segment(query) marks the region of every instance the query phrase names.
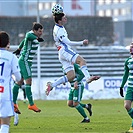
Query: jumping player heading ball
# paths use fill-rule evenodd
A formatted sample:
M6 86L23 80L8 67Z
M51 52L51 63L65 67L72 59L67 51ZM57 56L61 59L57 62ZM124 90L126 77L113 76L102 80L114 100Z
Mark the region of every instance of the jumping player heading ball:
M59 6L59 3L52 8L53 17L55 24L53 31L53 37L55 41L55 44L57 48L59 57L59 61L60 61L66 74L55 81L53 83L49 82L47 84L46 94L48 95L50 91L51 90L58 85L67 82L72 82L75 77L75 73L73 63L79 64L80 68L84 75L87 83L91 83L92 81L97 80L101 77L99 76L90 76L90 74L89 74L85 59L82 57L71 48L71 46L78 45L88 45L88 41L89 40L85 39L82 41L71 41L69 40L67 32L64 26L67 22L67 19L65 13L63 13L63 7Z

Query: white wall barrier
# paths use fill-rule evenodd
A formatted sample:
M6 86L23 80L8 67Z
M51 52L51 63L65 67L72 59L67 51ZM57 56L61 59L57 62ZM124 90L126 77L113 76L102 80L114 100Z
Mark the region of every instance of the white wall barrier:
M85 87L82 100L83 99L85 100L90 99L108 99L117 98L121 98L120 93L119 95L119 90L122 79L121 77L114 78L106 77L101 77L100 79L89 84L86 83L83 79ZM70 84L68 83L65 85L62 84L55 88L50 92L49 96L47 96L45 95L46 83L49 81L53 81L56 79L52 78L41 78L40 85L40 91L38 86L38 82L37 78L33 78L32 89L33 96L35 100L39 99L46 100L67 100L70 89ZM23 99L23 92L20 88L18 99ZM125 85L124 92L125 94L126 88L126 87Z

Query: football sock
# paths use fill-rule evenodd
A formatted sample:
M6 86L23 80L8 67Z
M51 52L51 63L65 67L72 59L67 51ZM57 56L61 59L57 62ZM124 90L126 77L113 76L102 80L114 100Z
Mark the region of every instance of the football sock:
M81 71L82 71L84 75L86 80L89 80L87 79L91 77L90 76L87 66L86 67L85 65L81 67Z
M23 90L23 94L25 100L26 98L26 93L25 88L21 89Z
M13 89L13 101L15 105L17 100L17 99L20 86L19 85L15 83Z
M128 111L127 111L130 117L133 119L133 108L132 108Z
M76 108L81 115L85 118L87 118L87 116L83 108L79 103L75 108Z
M86 104L80 103L80 105L84 108L86 108Z
M68 79L66 75L64 76L63 76L59 78L53 83L52 82L52 87L56 87L56 86L61 84L64 83L68 82Z
M133 118L132 121L131 127L133 127Z
M33 98L32 98L31 85L26 84L25 87L26 95L28 99L29 103L31 106L34 105Z
M3 124L2 124L0 129L0 133L9 133L9 125Z

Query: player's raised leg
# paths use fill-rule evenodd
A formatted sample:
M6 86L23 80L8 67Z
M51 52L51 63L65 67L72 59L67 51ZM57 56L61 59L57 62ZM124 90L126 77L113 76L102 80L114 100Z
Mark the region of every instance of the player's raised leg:
M91 83L91 82L99 79L101 77L99 76L90 76L90 74L87 67L85 59L83 58L79 55L78 57L77 55L76 62L76 63L80 65L80 68L84 75L87 83ZM74 59L73 60L74 62Z

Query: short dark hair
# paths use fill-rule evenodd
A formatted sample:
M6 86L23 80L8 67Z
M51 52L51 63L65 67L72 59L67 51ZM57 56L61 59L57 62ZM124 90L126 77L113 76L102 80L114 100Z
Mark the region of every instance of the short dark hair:
M8 45L9 41L9 37L8 33L4 31L0 31L0 47L6 47Z
M42 29L43 29L43 27L40 23L34 22L33 21L33 25L32 30L36 30L36 32L39 28Z
M57 13L53 14L54 21L57 23L58 23L58 21L62 19L62 17L66 14L62 13L56 14Z

